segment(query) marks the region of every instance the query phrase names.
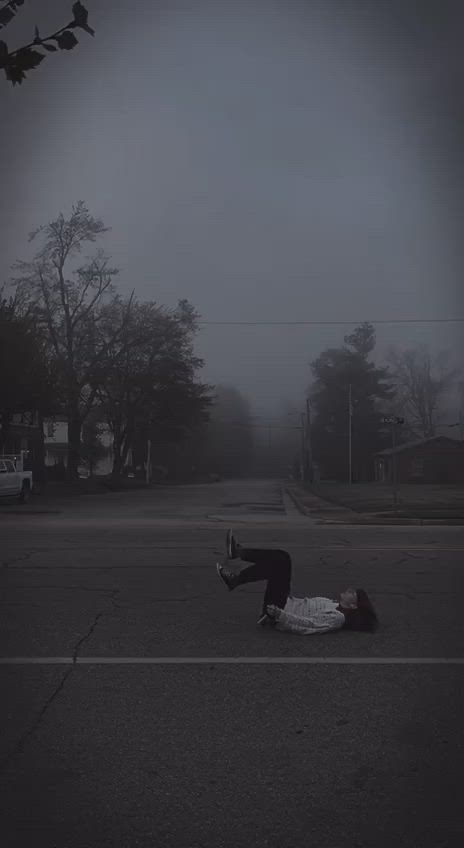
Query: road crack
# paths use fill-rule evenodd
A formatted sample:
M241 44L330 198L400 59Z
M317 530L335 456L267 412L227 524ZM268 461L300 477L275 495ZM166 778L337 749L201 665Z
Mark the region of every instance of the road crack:
M73 653L73 665L77 664L78 653L83 644L89 640L93 634L100 620L105 614L105 609L96 614L94 620L86 634L77 642L74 648Z
M60 681L54 690L45 702L31 725L20 737L12 749L0 758L0 770L7 768L14 758L23 753L27 743L38 730L50 708L63 691L66 684L76 668L79 655L79 651L84 644L90 640L102 617L110 613L110 609L106 608L96 614L92 623L86 633L78 640L73 649L72 656L72 662L70 666L63 675ZM109 602L112 607L120 609L120 605L115 601L120 591L119 589L113 589L109 597Z
M12 749L0 759L0 769L5 769L11 762L14 758L23 753L26 745L29 740L35 733L41 724L51 705L61 693L68 679L71 675L74 669L74 661L73 665L66 671L55 689L44 704L33 723L29 728L19 739Z
M79 650L92 636L101 619L106 615L108 615L112 612L108 608L104 608L96 614L93 622L87 632L76 644L73 651L73 666L77 665ZM121 590L117 588L112 590L109 596L109 602L113 608L121 609L120 605L115 601Z

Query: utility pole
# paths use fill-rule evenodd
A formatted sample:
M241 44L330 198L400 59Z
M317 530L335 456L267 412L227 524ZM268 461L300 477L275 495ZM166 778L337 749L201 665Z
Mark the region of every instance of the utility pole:
M398 501L397 484L397 456L395 451L396 445L396 422L393 422L391 431L392 433L392 454L393 466L392 470L393 476L393 491L394 505L396 506Z
M306 448L305 425L305 414L303 411L301 414L301 479L304 480L305 476L305 456Z
M307 438L306 442L307 452L307 474L309 482L312 483L313 481L313 460L312 455L311 432L311 424L310 405L310 401L308 397L306 400L306 408Z
M393 495L394 505L397 505L398 501L398 471L396 447L396 427L404 424L404 418L393 416L387 416L382 419L382 423L385 425L391 425L392 443L392 475Z
M151 469L151 441L152 440L148 439L147 444L147 449L146 472L146 484L148 485L150 481Z
M349 484L351 488L352 482L352 410L352 386L353 385L349 384Z
M269 471L271 471L273 467L273 465L271 453L271 427L269 424L268 429L268 439L267 460L267 464Z

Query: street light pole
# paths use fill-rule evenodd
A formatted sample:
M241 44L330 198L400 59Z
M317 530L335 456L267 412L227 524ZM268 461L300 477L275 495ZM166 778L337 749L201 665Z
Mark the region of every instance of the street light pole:
M397 426L404 424L404 418L393 416L387 416L382 419L382 424L391 426L392 444L392 450L391 454L392 462L391 468L392 474L393 495L394 505L397 505L398 501L398 490L399 486L398 467L396 447Z
M353 385L349 384L349 484L351 488L352 482L352 386Z

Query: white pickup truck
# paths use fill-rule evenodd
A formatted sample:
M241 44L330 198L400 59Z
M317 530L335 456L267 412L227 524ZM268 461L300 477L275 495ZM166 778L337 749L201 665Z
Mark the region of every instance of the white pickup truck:
M23 466L22 458L10 456L0 455L0 498L12 498L17 497L21 503L28 503L32 491L33 485L32 472L22 470Z

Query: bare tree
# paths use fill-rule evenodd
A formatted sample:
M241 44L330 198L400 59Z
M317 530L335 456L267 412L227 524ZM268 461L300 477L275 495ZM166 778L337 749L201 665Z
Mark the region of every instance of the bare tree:
M42 247L31 262L20 261L14 267L17 273L11 282L16 287L17 301L26 309L33 309L52 350L60 381L64 407L68 422L68 475L71 480L77 478L80 450L81 429L94 403L96 392L94 373L106 350L108 343L121 332L121 327L113 327L110 338L102 338L97 329L104 313L104 306L115 297L113 279L118 271L108 266L108 260L101 251L81 265L68 271L69 266L85 244L92 243L107 230L101 221L92 216L84 203L80 201L73 207L69 219L60 214L58 218L31 234L30 241L40 234L43 238Z
M405 418L411 433L421 438L427 438L436 435L445 394L454 382L457 372L449 366L449 355L444 351L432 357L427 346L423 345L416 348L400 352L391 347L387 358L395 386L395 404Z

